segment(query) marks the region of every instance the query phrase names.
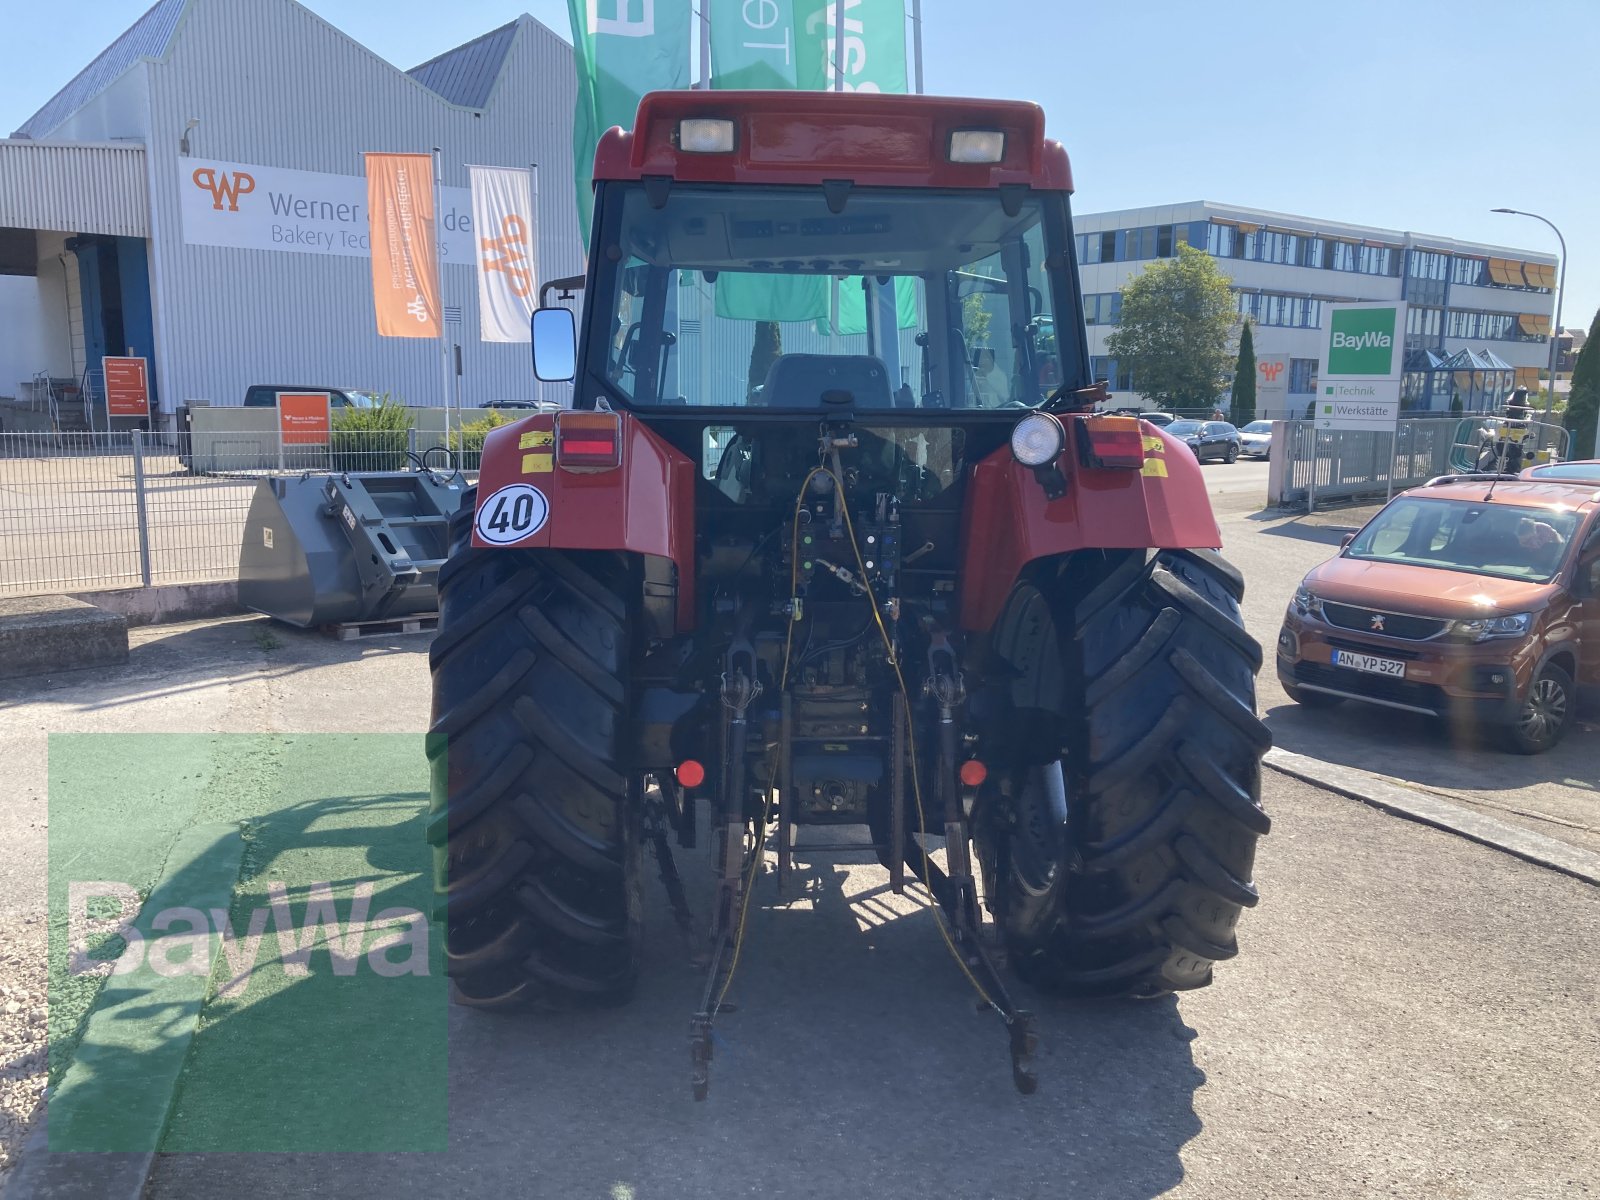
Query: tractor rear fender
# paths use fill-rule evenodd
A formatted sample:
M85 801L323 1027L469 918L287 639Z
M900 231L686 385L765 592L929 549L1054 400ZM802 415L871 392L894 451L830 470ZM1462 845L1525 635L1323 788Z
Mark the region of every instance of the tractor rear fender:
M975 465L963 518L959 579L960 623L972 632L990 630L1022 569L1034 560L1084 549L1217 549L1222 539L1209 503L1201 466L1188 446L1150 423L1141 421L1145 459L1142 469L1086 467L1077 442L1086 436L1083 420L1066 417L1067 444L1058 462L1067 482L1063 496L1051 500L1032 470L1017 463L1005 447Z
M488 432L482 452L472 543L477 548L543 548L626 551L671 561L676 570L676 632L692 629L695 614L693 516L695 464L627 413L568 412L534 414ZM614 439L614 465L594 465L595 451ZM562 455L564 443L590 460L577 466ZM559 427L569 421L566 443ZM582 422L582 441L575 436Z

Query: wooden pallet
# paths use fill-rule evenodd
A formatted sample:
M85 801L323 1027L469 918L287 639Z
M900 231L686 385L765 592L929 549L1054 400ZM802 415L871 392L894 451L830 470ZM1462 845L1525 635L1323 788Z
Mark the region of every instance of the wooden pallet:
M438 625L438 614L413 614L401 617L363 622L325 624L321 628L326 635L339 640L352 640L366 638L436 632Z

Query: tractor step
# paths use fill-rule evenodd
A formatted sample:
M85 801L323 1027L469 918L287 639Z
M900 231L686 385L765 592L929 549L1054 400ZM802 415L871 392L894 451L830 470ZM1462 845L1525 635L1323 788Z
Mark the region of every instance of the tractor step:
M438 629L438 614L411 614L401 617L360 622L323 624L320 629L329 637L343 641L379 637L431 633Z

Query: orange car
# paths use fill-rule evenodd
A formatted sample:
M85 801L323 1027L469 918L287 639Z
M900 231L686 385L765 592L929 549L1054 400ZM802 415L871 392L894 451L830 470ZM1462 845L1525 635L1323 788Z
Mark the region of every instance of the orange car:
M1600 685L1600 484L1585 480L1543 482L1457 475L1440 479L1396 497L1343 545L1339 554L1308 573L1289 606L1278 640L1276 668L1289 697L1314 708L1351 700L1451 718L1468 718L1498 728L1510 750L1537 754L1556 744L1571 727L1578 701L1577 685Z

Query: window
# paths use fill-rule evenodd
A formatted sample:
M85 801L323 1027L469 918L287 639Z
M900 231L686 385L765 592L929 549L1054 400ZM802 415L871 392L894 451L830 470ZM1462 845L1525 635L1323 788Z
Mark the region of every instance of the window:
M596 215L597 263L586 300L602 318L589 322L583 396L631 406L673 405L817 409L826 390L849 390L860 408L904 408L921 402L951 409L990 409L1013 403L1039 404L1059 383L1083 379L1076 339L1056 336L1064 315L1057 306L1073 282L1065 269L1065 202L1043 193L1025 198L1009 215L990 192L858 187L846 217L831 213L815 188L679 185L664 204L653 204L641 186L623 184L606 189ZM760 378L750 380L750 365L773 323L781 328L781 344ZM893 269L862 277L861 248L869 244ZM927 323L925 314L942 308L952 320ZM929 230L961 230L962 240L932 236ZM919 362L930 380L918 389ZM681 287L685 271L695 284Z
M1091 376L1095 381L1106 380L1113 391L1133 391L1131 371L1121 368L1118 360L1103 356L1093 356L1091 360Z
M1487 262L1482 259L1462 257L1457 256L1452 261L1451 283L1467 286L1486 286Z
M1115 325L1120 321L1121 292L1084 294L1083 300L1085 323L1089 325Z
M1331 265L1334 270L1352 272L1356 270L1356 244L1344 241L1334 241L1332 245L1332 258Z
M1238 230L1235 226L1216 223L1211 223L1208 227L1206 244L1208 253L1214 257L1231 258L1238 256L1237 245L1240 239Z
M1237 292L1236 305L1240 317L1248 316L1256 324L1264 326L1303 328L1316 328L1321 326L1321 301L1309 297L1276 293L1254 292Z
M1116 260L1116 231L1106 231L1097 235L1099 239L1099 256L1095 261L1111 262Z
M1309 394L1314 392L1318 373L1319 359L1290 358L1288 392L1292 394Z
M1164 258L1173 256L1173 227L1164 225L1156 228L1156 256Z

